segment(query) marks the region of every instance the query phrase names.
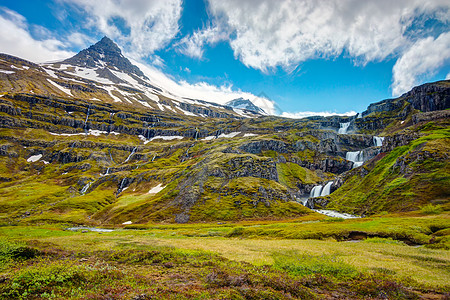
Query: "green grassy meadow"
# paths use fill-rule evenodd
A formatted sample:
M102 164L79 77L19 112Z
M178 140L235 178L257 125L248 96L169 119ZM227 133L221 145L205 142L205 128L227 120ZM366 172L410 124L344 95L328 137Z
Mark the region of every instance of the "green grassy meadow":
M82 230L68 231L63 224L32 226L0 226L0 298L7 299L329 299L340 297L351 299L445 299L450 291L450 258L448 254L450 219L447 212L436 214L417 213L406 215L386 215L369 218L346 220L325 217L315 214L288 221L251 221L236 223L151 224L122 226L111 232L98 232Z

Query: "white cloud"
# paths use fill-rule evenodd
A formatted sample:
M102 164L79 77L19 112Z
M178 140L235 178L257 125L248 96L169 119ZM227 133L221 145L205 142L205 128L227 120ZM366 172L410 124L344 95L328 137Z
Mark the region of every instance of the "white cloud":
M81 48L85 48L90 45L98 41L82 33L78 32L74 32L67 37L67 40L73 45Z
M48 38L41 40L37 40L32 37L29 32L30 28L25 18L21 15L5 8L1 8L0 11L0 52L16 56L35 62L41 62L66 58L75 54L73 52L65 50L68 46L54 37L49 36L49 32L44 33Z
M429 13L439 10L441 15L448 15L448 3L442 0L429 1L424 4L422 0L374 0L370 1L350 0L333 0L327 1L305 0L287 0L283 1L261 0L209 0L209 8L220 28L229 28L230 44L236 56L247 66L265 71L278 66L289 68L308 59L337 56L344 52L354 58L355 62L364 64L370 61L382 60L389 56L401 52L403 48L408 46L409 41L405 34L416 16L425 13ZM446 8L442 13L442 7Z
M192 35L186 36L177 44L179 52L193 58L202 58L205 44L212 45L222 40L227 39L228 35L226 32L220 30L218 27L214 26L215 27L208 27L194 32Z
M344 113L339 113L324 111L326 112L315 112L306 111L302 112L294 112L296 113L288 112L283 112L280 116L288 118L299 119L314 116L321 116L325 117L334 116L352 116L357 114L357 112L353 111L348 112Z
M238 89L233 89L232 85L215 86L204 82L200 82L193 84L183 81L178 82L172 79L157 69L153 67L137 61L132 60L132 63L138 66L151 81L156 85L166 90L170 97L177 99L177 97L181 97L199 100L203 100L220 104L224 104L230 101L241 97L249 100L269 114L275 114L276 110L274 102L265 98L259 97L247 92L244 92Z
M398 96L408 91L413 87L418 84L420 79L425 80L433 75L435 71L450 61L450 32L441 34L438 38L429 37L418 41L408 49L396 63L393 69L393 84L392 88L394 96Z
M58 0L61 2L75 5L82 8L87 14L87 27L93 27L118 42L133 56L137 58L148 56L158 49L165 47L177 34L179 30L178 22L181 16L182 8L182 0L106 0L102 1L82 0Z

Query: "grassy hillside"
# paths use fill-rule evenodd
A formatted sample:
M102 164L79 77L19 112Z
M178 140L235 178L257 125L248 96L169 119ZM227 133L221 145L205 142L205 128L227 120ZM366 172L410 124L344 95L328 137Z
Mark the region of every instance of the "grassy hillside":
M418 138L403 146L397 147L390 152L381 154L368 164L357 170L351 172L343 185L330 196L331 201L328 207L344 211L349 211L359 214L371 214L386 211L405 211L416 210L430 203L437 205L444 205L448 210L448 202L450 195L450 165L449 161L450 145L450 131L448 127L448 119L438 124L429 124L415 127L415 133L419 134Z

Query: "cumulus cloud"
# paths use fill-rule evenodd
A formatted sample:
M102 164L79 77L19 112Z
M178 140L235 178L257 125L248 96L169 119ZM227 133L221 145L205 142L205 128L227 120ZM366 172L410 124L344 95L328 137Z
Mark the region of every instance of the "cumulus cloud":
M275 114L276 112L275 103L267 98L257 96L251 93L242 91L239 89L234 89L232 85L227 85L217 86L209 84L205 82L200 82L193 84L183 81L177 81L171 78L156 68L148 65L142 62L132 60L133 64L137 65L154 84L166 90L166 92L176 99L178 97L202 100L220 104L224 104L230 101L241 97L249 100L259 107L263 108L266 113L271 114Z
M442 34L437 38L429 37L418 41L407 50L396 63L393 68L393 84L392 88L394 96L398 96L407 91L419 83L420 79L425 80L433 75L435 71L450 61L450 31Z
M417 62L415 66L421 69L417 71L412 71L413 63L407 63L403 57L411 57L418 58L418 51L425 51L424 48L437 43L449 53L450 49L444 42L445 35L435 40L429 36L436 36L436 31L428 20L433 19L442 25L438 31L448 29L448 17L450 13L448 2L444 0L425 1L421 0L371 0L367 1L353 0L331 0L327 1L305 0L285 0L281 1L263 0L209 0L208 8L217 28L227 31L228 40L235 54L246 66L266 72L271 69L281 67L288 71L293 69L302 62L312 59L337 57L342 54L351 58L355 64L364 65L369 62L401 57L395 68L393 94L397 94L417 80L417 76L433 71L443 63L435 54L423 63ZM201 54L201 47L207 42L195 43L195 33L191 40L193 53Z
M321 116L325 117L334 116L352 116L357 114L357 112L353 111L342 113L330 112L326 111L322 112L317 112L306 111L302 112L294 112L296 113L288 112L283 112L280 116L288 118L299 119L314 116Z
M5 8L0 8L0 52L10 54L16 56L35 62L41 62L66 58L71 56L75 53L66 50L68 45L60 41L56 38L49 36L49 32L45 33L47 39L39 40L33 38L30 34L30 26L22 15Z
M87 27L92 27L107 35L111 38L119 42L132 55L137 58L145 57L152 53L156 50L165 47L177 34L179 30L179 26L178 22L181 16L182 8L182 0L106 0L102 1L82 0L58 0L62 3L66 3L80 8L86 13L87 23Z
M379 0L375 1L337 0L326 1L304 0L300 1L296 0L275 1L269 0L209 0L209 8L213 16L217 18L217 22L225 23L224 28L229 28L232 32L230 42L236 56L247 66L262 70L279 66L286 67L314 58L337 56L344 52L354 58L356 62L364 64L370 61L381 60L400 51L408 42L405 32L414 20L414 16L448 6L444 1L436 0L424 4L422 0Z
M212 45L222 40L225 40L229 35L215 26L210 26L203 29L196 31L192 34L184 37L176 45L179 52L189 57L201 59L203 57L204 49L205 44Z

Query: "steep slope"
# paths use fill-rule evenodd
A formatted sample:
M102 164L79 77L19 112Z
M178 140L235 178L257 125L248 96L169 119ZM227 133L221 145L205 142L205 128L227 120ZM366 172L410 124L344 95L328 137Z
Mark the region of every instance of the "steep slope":
M448 207L450 195L450 133L449 129L450 121L450 81L441 81L416 87L412 90L398 98L385 100L370 105L361 118L354 121L355 125L366 133L371 132L380 133L385 136L380 154L361 167L342 175L339 180L343 185L328 197L324 199L318 199L311 205L316 207L325 206L332 209L360 214L370 214L379 213L384 211L393 212L416 210L428 203L439 204Z
M120 49L112 40L105 36L100 41L86 49L83 50L71 58L62 61L62 63L83 67L98 68L103 68L107 70L109 68L114 69L142 77L145 77L141 70L136 66L131 63L128 59L123 56Z
M255 117L262 115L255 111L243 109L235 110L231 107L201 100L178 97L161 87L156 86L144 75L140 69L123 56L118 46L106 36L101 41L77 54L73 57L60 62L39 65L14 57L4 54L0 54L0 71L0 86L1 90L11 93L23 93L43 95L51 97L55 96L61 98L72 98L95 102L113 103L120 107L128 109L153 110L160 112L170 112L188 116L212 117L223 116L230 118Z

